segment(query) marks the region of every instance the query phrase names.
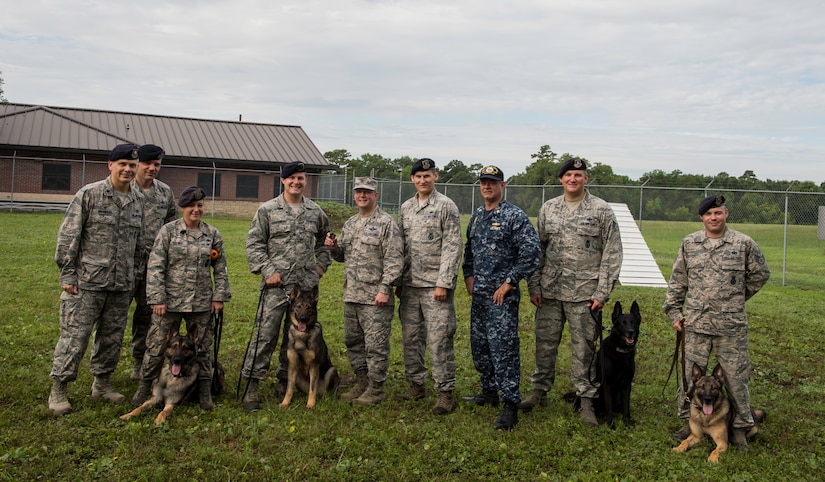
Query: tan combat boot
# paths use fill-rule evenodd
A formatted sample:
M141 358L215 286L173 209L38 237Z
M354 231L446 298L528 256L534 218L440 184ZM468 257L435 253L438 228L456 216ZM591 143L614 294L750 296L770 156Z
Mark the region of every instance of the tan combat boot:
M593 399L589 398L581 397L580 400L581 401L580 416L583 423L589 426L594 427L598 427L598 421L596 417L593 405Z
M400 398L405 401L420 400L426 397L426 392L425 385L411 382L409 388Z
M212 380L210 379L203 379L198 381L199 395L199 405L202 410L210 411L214 409L214 404L212 400L211 390Z
M452 391L440 391L439 395L435 405L432 412L438 415L443 415L451 413L455 409L456 405L454 400Z
M96 376L91 388L91 396L93 399L102 398L110 402L115 404L123 402L126 397L115 390L111 383L110 374L106 374L104 375Z
M386 398L383 388L384 382L370 382L370 386L362 395L355 399L354 399L352 403L360 405L365 405L378 404Z
M257 379L251 378L247 380L247 387L242 401L242 405L245 410L252 411L260 410L261 404L259 398L259 380Z
M360 371L356 373L356 381L352 388L347 392L340 395L340 398L346 400L352 400L356 399L366 392L369 384L366 371Z
M138 388L133 396L131 401L131 405L136 408L141 405L149 399L152 395L152 381L148 380L141 380Z
M67 389L67 382L62 382L54 379L48 402L48 408L56 415L64 415L70 413L72 408L68 400Z
M545 408L547 405L546 391L538 389L534 389L531 395L525 399L520 402L517 406L520 409L525 412L529 412L537 405Z

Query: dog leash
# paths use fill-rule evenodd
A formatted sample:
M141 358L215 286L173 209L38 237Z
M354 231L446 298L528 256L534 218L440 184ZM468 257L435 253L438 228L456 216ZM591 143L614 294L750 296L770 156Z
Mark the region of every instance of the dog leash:
M688 387L685 372L685 358L684 327L682 331L676 331L676 344L669 373L662 390L662 397L665 398L665 392L670 379L672 375L681 351L681 358L680 362L681 372L682 386L686 399L688 399L687 388Z
M601 382L599 383L604 383L605 379L605 375L604 350L602 350L603 338L603 333L606 329L603 324L602 310L594 310L590 309L590 314L596 323L597 330L599 335L599 347L597 352L599 355ZM596 356L594 356L590 364L589 373L592 374L592 366ZM589 374L590 381L593 386L595 382Z
M255 332L253 358L251 364L254 365L255 358L257 357L258 347L260 336L260 331L262 320L262 315L265 297L264 296L268 288L264 285L260 291L258 306L256 313L254 334ZM243 365L249 353L250 348L252 345L253 339L251 336L247 345L242 362L236 389L236 400L240 400L246 396L250 384L252 367L250 367L250 375L247 379L247 383L241 395L241 385L243 378Z

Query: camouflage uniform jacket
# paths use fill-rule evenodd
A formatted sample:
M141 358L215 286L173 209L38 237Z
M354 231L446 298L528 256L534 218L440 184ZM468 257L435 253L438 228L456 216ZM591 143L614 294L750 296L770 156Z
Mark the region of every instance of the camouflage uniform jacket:
M177 211L175 198L171 187L161 181L154 179L150 190L144 190L138 185L136 180L132 180L132 187L139 192L142 192L144 196L144 239L146 243L146 256L148 257L153 247L156 235L162 226L177 219Z
M623 257L621 237L615 215L609 205L601 199L587 192L574 212L570 212L563 195L547 201L541 208L537 220L538 233L541 244L541 262L539 268L528 282L530 296L539 294L544 298L568 302L582 302L592 298L606 304L619 276Z
M392 286L401 275L403 268L403 240L397 225L390 215L377 207L371 216L364 221L357 213L344 224L337 248L330 250L332 258L340 262L345 262L344 301L347 302L372 305L378 292L388 294L392 304L393 297Z
M284 286L297 283L304 289L310 289L319 285L319 275L315 266L320 266L324 272L332 262L328 249L324 245L326 234L329 230L329 222L325 213L317 204L304 196L300 206L290 206L281 195L263 204L257 211L252 221L248 234L246 245L246 252L248 264L252 273L261 274L264 280L277 272L281 274Z
M86 185L78 191L68 207L58 232L55 259L60 271L60 285L75 285L82 289L96 291L129 291L135 283L136 274L142 278L145 260L145 244L143 236L143 194L133 189L123 196L115 193L110 177L100 181Z
M538 267L540 255L540 244L536 231L523 210L503 199L497 207L487 212L483 206L476 209L471 218L466 232L467 240L464 253L463 271L464 277L474 277L473 294L493 294L505 281L509 277L516 286L520 280L529 278Z
M434 190L429 196L425 205L420 208L417 195L402 204L398 218L398 224L404 239L404 252L405 266L401 284L407 286L424 288L433 287L440 287L453 290L455 286L461 255L462 243L460 227L460 214L454 202L446 196Z
M147 269L146 292L147 305L166 304L169 312L201 312L210 311L212 301L229 301L231 297L223 240L217 229L202 221L197 229L193 230L187 228L182 218L165 225L160 229L150 256Z
M712 242L702 230L691 234L683 239L674 264L663 309L672 323L685 318L685 327L695 332L713 335L734 335L737 328L747 325L745 302L761 289L768 280L770 272L761 249L750 237L727 227L718 244Z

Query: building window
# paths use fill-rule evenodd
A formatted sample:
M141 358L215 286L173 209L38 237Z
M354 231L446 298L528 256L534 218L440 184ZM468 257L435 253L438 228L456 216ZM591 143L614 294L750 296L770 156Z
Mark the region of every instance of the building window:
M237 175L236 182L236 198L249 198L258 199L259 176L255 175Z
M44 162L42 173L42 190L65 191L70 191L71 187L71 164L45 164Z
M199 173L197 185L203 190L207 197L212 197L213 195L212 189L213 183L213 173ZM221 174L214 174L214 182L215 188L214 197L221 197Z

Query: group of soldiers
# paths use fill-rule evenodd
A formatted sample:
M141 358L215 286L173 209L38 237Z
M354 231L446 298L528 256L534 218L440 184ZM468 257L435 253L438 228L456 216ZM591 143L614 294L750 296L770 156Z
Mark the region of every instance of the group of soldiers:
M470 335L473 363L479 374L481 392L461 399L470 404L504 406L493 427L509 431L518 423L517 411L547 405L547 394L554 385L558 350L565 322L571 326L571 378L580 401L580 417L587 426L598 425L593 403L599 388L590 375L600 328L590 313L604 308L619 277L622 261L622 245L617 220L607 202L587 192L587 164L579 157L565 161L557 174L564 193L541 206L535 229L523 211L504 198L505 176L497 166L485 166L478 174L480 194L485 203L473 212L462 244L459 209L451 199L435 190L439 172L433 159L420 158L410 168L416 194L401 205L396 221L378 206L378 183L374 178L356 177L352 185L357 213L345 222L340 237L330 233L329 220L321 208L304 194L307 186L306 166L300 162L287 163L281 170L282 194L260 206L251 222L245 250L251 272L261 276L261 297L249 348L240 373L246 382L242 404L247 411L261 408L259 389L285 327L284 318L293 286L313 290L334 260L344 263L344 339L354 376L350 389L339 396L361 406L383 402L389 362L391 324L397 296L402 335L404 369L409 388L400 398L415 401L427 397L427 345L436 400L432 412L447 415L456 409L454 336L456 331L455 292L460 264L471 303ZM176 218L174 197L168 186L156 179L163 151L157 146L119 145L110 153L110 178L84 187L71 202L58 235L56 260L61 270L61 334L55 351L49 408L58 415L71 411L65 385L74 380L92 331L97 329L91 362L92 396L118 403L126 399L111 386L110 376L117 364L131 298L136 298L132 348L135 365L133 377L142 381L132 403L145 401L154 373L147 372L146 334L159 315L154 301L146 299L145 259L158 247L158 231ZM754 424L749 412L746 300L763 286L769 275L763 254L750 238L726 227L727 209L722 196L711 196L701 202L698 212L706 228L685 238L671 276L665 310L677 330L685 330L690 361L706 367L711 350L724 363L737 409L736 429L743 430ZM521 399L518 317L521 281L526 280L531 303L535 306L535 365L530 396ZM208 288L213 304L188 308L213 314L229 298L228 281ZM282 342L276 370L276 396L286 389L287 350ZM201 389L201 408L211 409L211 401ZM680 417L687 420L684 396L680 396ZM216 280L226 266L213 265Z

